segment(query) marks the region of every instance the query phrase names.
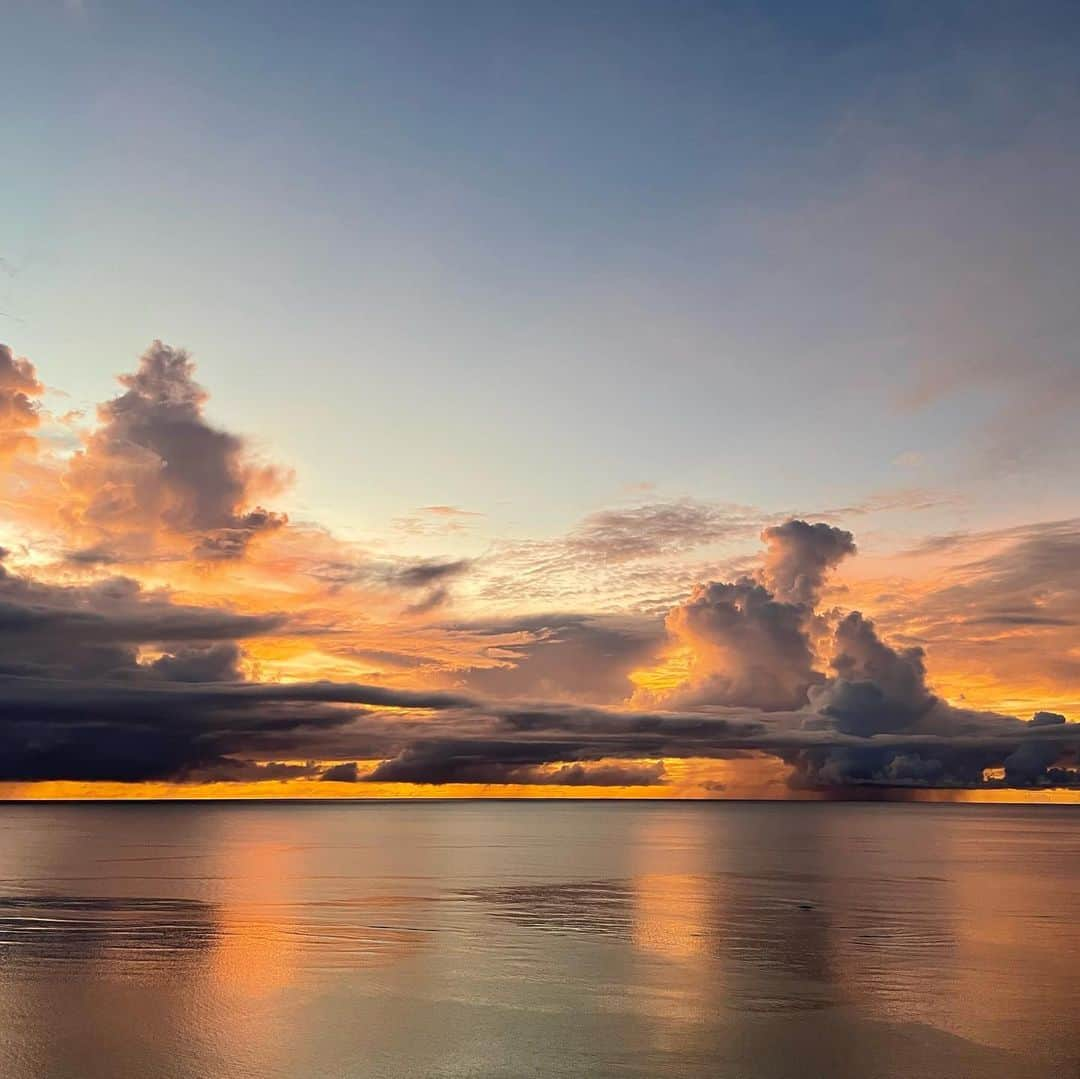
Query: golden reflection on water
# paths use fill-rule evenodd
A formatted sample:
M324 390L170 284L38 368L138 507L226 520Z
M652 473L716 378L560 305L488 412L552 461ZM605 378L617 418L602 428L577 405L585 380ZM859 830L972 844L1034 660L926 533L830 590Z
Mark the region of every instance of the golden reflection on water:
M691 816L677 817L659 814L642 817L632 849L635 853L633 943L637 948L675 962L688 964L706 954L709 944L706 927L717 912L709 910L710 899L715 902L715 888L711 894L703 875L714 869L706 855L704 818ZM678 873L655 873L657 852L678 855Z
M664 1022L655 1024L654 1043L660 1052L676 1053L690 1026L702 1024L725 1005L724 964L717 953L714 926L723 921L722 896L709 874L719 869L708 848L705 818L693 815L650 815L641 818L633 847L637 864L634 878L631 937L634 948L646 958L637 967L637 975L644 990L651 1015L663 1017ZM672 859L671 872L656 872L659 858Z

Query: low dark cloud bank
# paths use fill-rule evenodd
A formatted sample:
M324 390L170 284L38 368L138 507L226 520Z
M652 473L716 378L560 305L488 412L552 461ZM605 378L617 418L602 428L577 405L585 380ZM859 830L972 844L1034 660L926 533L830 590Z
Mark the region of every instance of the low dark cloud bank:
M793 786L823 790L857 787L1080 787L1077 759L1080 725L1042 711L1032 722L952 707L928 688L921 649L891 647L863 615L850 611L831 626L828 670L814 669L815 602L828 567L850 550L849 536L787 529L780 553L759 578L703 585L669 619L677 634L694 636L704 656L727 664L724 676L710 670L684 698L657 709L616 710L585 704L555 704L529 691L568 684L587 691L592 663L601 652L635 662L657 648L658 638L638 625L558 615L460 626L460 632L526 635L514 658L521 664L504 672L467 672L465 693L414 691L347 683L251 683L241 680L242 640L282 629L282 615L247 616L221 609L179 605L122 577L84 586L47 585L0 569L0 780L253 780L320 776L327 781L617 786L664 784L663 758L729 758L767 753L791 764ZM574 685L573 662L581 662L586 671ZM371 770L358 769L357 760L382 761ZM281 763L338 760L332 765Z

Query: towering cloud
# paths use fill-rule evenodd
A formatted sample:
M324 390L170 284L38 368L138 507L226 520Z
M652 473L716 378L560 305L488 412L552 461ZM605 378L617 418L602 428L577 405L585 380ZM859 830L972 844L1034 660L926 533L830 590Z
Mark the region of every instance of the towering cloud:
M179 539L194 558L225 559L241 556L254 535L279 527L285 519L252 503L258 497L279 487L284 477L276 468L254 465L245 455L242 439L208 425L202 412L208 395L193 379L194 367L186 352L156 342L142 355L136 372L118 379L127 392L98 408L99 424L70 464L66 485L71 497L63 512L78 534L91 539L83 560L99 555L104 562L115 553L139 556L153 551L161 539Z
M44 388L37 379L34 367L28 360L16 357L8 345L0 344L0 461L33 444L31 432L39 423L38 406L35 399L44 392Z
M679 695L680 703L740 705L769 711L798 708L805 704L809 687L823 677L813 670L813 656L805 626L806 612L802 606L778 601L764 586L744 577L732 583L714 582L698 586L688 600L671 611L666 622L671 635L692 651L691 682Z
M687 601L669 612L667 630L692 653L691 683L678 694L679 703L740 705L769 711L800 708L805 705L810 687L825 680L814 668L815 657L811 637L813 611L829 571L856 548L850 533L826 524L793 519L762 532L766 553L759 581L745 576L731 583L712 582L698 586Z
M766 528L761 535L767 549L763 571L764 582L778 601L814 608L817 603L828 572L847 556L856 552L852 533L823 523L810 524L802 520L792 519L778 526Z
M835 651L830 663L836 674L828 683L811 691L811 701L818 711L835 719L838 729L845 733L867 735L911 728L935 703L935 698L926 687L922 648L912 647L899 652L879 640L872 622L853 610L840 622L835 632Z

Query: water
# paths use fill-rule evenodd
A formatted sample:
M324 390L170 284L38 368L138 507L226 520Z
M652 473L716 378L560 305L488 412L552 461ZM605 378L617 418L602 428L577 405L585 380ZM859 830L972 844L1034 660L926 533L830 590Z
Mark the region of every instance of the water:
M0 1058L5 1079L237 1079L453 1076L948 1077L1080 1077L1080 812L1076 808L771 804L403 803L396 804L10 805L0 807Z

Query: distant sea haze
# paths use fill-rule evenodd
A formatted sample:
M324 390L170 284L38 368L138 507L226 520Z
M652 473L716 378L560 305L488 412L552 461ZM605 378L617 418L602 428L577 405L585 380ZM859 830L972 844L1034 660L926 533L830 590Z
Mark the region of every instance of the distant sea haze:
M365 1079L369 1077L660 1076L1055 1079L1080 1073L1080 810L1070 807L742 803L402 803L356 804L9 804L0 808L0 1046L6 1079Z

